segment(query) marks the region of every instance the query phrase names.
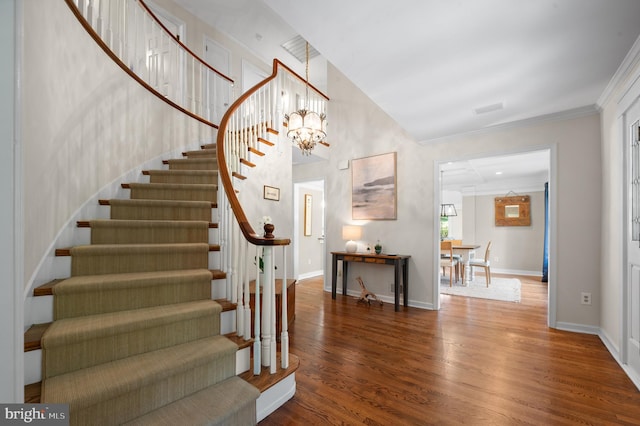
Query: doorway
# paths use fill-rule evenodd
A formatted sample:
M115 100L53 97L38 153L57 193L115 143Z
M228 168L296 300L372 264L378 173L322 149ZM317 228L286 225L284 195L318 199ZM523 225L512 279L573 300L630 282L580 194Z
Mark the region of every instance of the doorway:
M549 231L549 242L555 241L554 219L556 213L551 199L547 198L549 204L545 205L545 181L553 190L555 173L552 166L555 156L555 146L528 151L474 158L460 159L437 163L434 172L437 197L434 225L435 235L441 235L441 206L446 205L448 210L456 213L451 217L447 217L447 234L441 237L453 240L462 240L464 245L475 246L475 258L484 258L487 244L491 241L490 261L492 280L494 274L528 277L527 281L541 280L545 245L554 246L545 241L545 230ZM531 214L536 216L530 225L513 227L495 225L495 200L508 195L527 195L531 201ZM554 271L551 266L547 286L548 324L555 323ZM443 269L435 267L434 280L434 308L439 310L441 286L440 275ZM485 274L483 268L475 268L477 276L484 280ZM439 241L435 251L436 266L440 263ZM552 267L555 252L551 251L548 260ZM545 211L548 207L549 221L545 223ZM467 272L466 280L473 281Z
M214 73L208 72L203 85L203 97L205 104L205 115L212 123L219 123L230 104L232 86L225 80L224 80ZM229 50L225 48L214 40L205 36L204 43L204 48L205 52L204 59L206 63L210 65L215 69L226 75L230 75L230 68L231 54Z
M294 277L299 280L324 275L325 265L325 213L324 180L314 180L294 183L294 251L293 255Z

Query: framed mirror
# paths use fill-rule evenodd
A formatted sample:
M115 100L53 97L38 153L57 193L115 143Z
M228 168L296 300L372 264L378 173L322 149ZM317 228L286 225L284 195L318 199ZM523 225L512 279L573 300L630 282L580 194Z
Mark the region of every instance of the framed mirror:
M522 196L517 195L515 196L495 197L495 226L531 226L530 205L530 196L526 195Z

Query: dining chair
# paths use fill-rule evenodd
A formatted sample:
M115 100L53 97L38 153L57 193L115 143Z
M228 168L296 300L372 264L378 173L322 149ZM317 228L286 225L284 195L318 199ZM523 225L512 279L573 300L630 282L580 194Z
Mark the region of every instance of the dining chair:
M453 256L453 243L450 241L441 241L441 254L449 254L445 257L441 255L440 262L440 266L443 270L443 276L444 274L445 268L449 268L450 284L450 288L452 286L454 271L456 276L456 283L459 279L458 267L459 261Z
M481 267L485 269L486 283L487 288L491 282L490 263L490 257L491 241L489 241L486 248L485 253L484 259L469 259L470 272L472 275L473 267Z
M447 240L441 240L441 251L440 257L447 259L453 257L457 262L456 269L456 273L460 276L463 281L464 279L464 260L462 255L455 253L452 255L450 250L442 245L442 243L446 241L451 243L452 246L458 246L462 245L462 240L449 239ZM444 267L443 269L443 275L444 273Z

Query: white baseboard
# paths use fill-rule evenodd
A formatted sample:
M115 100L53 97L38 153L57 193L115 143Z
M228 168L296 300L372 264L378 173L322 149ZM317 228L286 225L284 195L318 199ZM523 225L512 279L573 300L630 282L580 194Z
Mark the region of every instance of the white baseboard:
M601 329L598 335L605 346L610 353L623 370L634 384L640 392L640 376L634 370L630 368L625 364L623 364L620 356L619 349L609 338L607 334Z
M434 309L432 303L420 302L413 301L409 298L408 306L423 309L430 310ZM385 295L376 295L379 299L386 303L394 305L395 303L395 299L393 296ZM351 290L347 289L347 295L352 296L356 298L360 298L360 292L356 290ZM324 291L331 293L331 287L327 288L324 288ZM400 304L403 305L403 296L401 293L400 300ZM340 288L337 294L341 295Z
M598 327L571 323L558 322L555 328L566 331L588 334L597 335L610 353L636 387L640 390L640 376L634 370L630 369L627 365L622 363L619 352L619 348L609 339L605 332Z
M585 334L600 335L600 328L595 326L591 326L580 324L571 323L563 322L556 322L556 326L555 328L560 330L580 333Z
M298 280L308 279L311 278L324 275L324 270L316 270L318 271L305 272L307 273L299 274L298 276Z
M256 402L257 421L259 422L265 418L293 397L296 391L296 386L295 373L293 373L269 388L262 393Z

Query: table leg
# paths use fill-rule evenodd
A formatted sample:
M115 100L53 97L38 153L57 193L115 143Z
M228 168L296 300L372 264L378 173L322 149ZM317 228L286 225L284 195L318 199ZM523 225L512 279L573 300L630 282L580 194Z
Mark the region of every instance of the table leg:
M475 256L475 252L473 251L469 251L464 257L465 262L464 265L464 275L465 273L464 285L469 285L470 282L474 279L472 267L471 269L470 264L470 259L474 258Z
M400 267L399 260L395 260L394 271L394 283L395 291L394 293L395 311L399 311L399 304L400 296L399 292L400 288L399 289L400 273Z
M332 269L332 299L336 299L337 281L337 259L335 255L333 256Z
M343 265L342 290L342 294L345 295L347 294L347 284L348 266L348 262L344 260L343 261Z
M408 274L408 261L404 258L402 267L403 271L403 287L404 307L408 306L408 281L409 283Z
M473 278L471 275L471 269L468 256L465 258L464 269L464 285L467 286L471 282Z

